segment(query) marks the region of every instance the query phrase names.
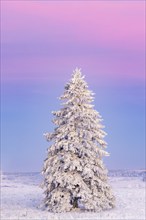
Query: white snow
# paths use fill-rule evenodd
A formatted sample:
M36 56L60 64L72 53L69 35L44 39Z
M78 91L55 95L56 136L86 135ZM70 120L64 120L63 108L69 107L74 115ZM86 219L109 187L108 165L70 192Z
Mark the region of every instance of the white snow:
M63 220L78 219L82 220L111 219L115 219L119 220L125 219L130 220L145 219L145 183L141 175L134 175L130 174L130 177L126 176L118 175L112 175L108 178L113 189L113 193L115 194L116 198L116 208L108 211L103 211L99 213L83 212L75 211L77 212L62 213L54 214L41 209L40 206L44 195L42 190L39 186L41 179L40 174L36 173L3 173L1 184L1 219L4 220L27 220L31 219L36 220Z

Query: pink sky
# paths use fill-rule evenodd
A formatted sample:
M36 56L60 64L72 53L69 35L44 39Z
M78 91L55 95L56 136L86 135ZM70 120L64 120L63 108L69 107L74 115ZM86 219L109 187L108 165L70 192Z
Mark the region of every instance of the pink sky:
M119 79L129 76L130 78L144 80L144 66L145 22L145 18L144 1L84 1L86 2L78 1L3 1L2 3L2 47L4 44L4 48L7 58L3 65L6 72L7 78L19 78L28 77L32 74L33 78L34 73L40 77L38 70L42 69L41 77L44 78L48 77L49 67L53 70L50 66L60 65L60 69L65 68L66 63L70 64L69 68L76 67L73 65L79 65L84 68L89 66L96 77L96 71L104 72L105 76L108 75L114 78L118 75ZM21 73L21 67L30 70L25 73Z
M22 33L35 30L35 31L40 32L43 30L42 34L46 33L48 38L48 32L47 27L56 27L58 24L58 31L59 37L61 37L60 30L67 28L68 35L72 34L73 39L80 40L80 43L86 42L93 43L97 40L105 46L119 47L123 46L132 48L142 49L144 45L144 22L145 18L144 1L123 1L111 1L107 2L97 1L90 2L88 1L83 3L82 1L77 2L57 1L53 2L49 1L48 2L30 1L2 1L2 11L4 22L2 26L7 35L5 40L8 41L14 40L18 31L18 32L22 31ZM12 36L14 37L10 39L8 34L12 34L13 30L15 32ZM88 29L88 35L86 34ZM63 32L62 35L63 38Z

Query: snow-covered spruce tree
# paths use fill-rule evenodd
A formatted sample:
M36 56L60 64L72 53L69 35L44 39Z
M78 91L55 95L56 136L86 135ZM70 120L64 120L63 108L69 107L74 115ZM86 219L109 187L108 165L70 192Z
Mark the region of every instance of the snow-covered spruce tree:
M93 100L93 94L90 90L89 92L87 83L85 82L80 70L76 68L69 83L66 84L64 94L59 98L65 101L61 110L53 112L55 116L53 121L56 127L53 133L46 133L45 135L48 141L51 141L51 145L48 149L48 154L47 158L44 162L44 165L42 173L44 176L44 180L42 186L45 190L45 206L49 211L58 212L64 212L74 210L77 208L83 208L90 211L99 211L112 208L114 207L115 199L111 191L111 189L108 183L107 170L103 164L102 157L110 155L105 150L107 144L103 139L106 134L102 129L104 126L100 125L102 120L98 112L93 109L93 105L91 103Z

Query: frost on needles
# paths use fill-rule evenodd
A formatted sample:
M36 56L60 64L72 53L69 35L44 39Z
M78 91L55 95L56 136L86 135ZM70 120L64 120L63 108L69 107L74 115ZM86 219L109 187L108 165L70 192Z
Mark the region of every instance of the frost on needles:
M48 211L59 212L65 212L79 209L83 209L91 211L99 211L114 208L115 198L108 183L107 172L102 160L103 156L109 156L105 149L107 144L103 139L106 134L102 129L105 127L101 124L102 119L100 115L93 107L92 103L94 94L88 89L88 86L81 73L80 69L76 68L69 83L66 84L64 94L59 98L63 100L62 107L59 111L54 111L53 113L54 117L53 122L56 126L54 132L45 134L47 141L52 142L48 149L48 154L44 164L42 173L44 176L44 180L42 186L45 191L45 195L44 204Z

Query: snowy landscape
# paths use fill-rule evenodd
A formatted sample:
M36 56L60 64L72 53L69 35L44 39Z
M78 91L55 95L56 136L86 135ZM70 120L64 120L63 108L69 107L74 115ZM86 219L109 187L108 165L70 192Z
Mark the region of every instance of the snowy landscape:
M80 219L85 220L106 219L125 219L130 220L145 219L145 171L141 170L130 171L128 170L115 170L113 171L109 171L109 181L112 187L114 194L116 198L116 207L109 211L103 211L99 213L79 211L73 212L63 213L59 213L55 214L42 209L41 207L41 203L44 197L43 190L39 186L42 181L42 177L40 173L3 173L1 176L1 220L19 220L23 219L28 220L28 219L39 220L59 220Z
M145 1L63 1L31 0L25 1L3 0L1 6L2 37L1 41L2 45L1 110L1 145L0 192L0 220L142 220L146 220L146 179L145 156L145 95L144 91L145 69ZM107 163L106 167L106 157L108 157Z

